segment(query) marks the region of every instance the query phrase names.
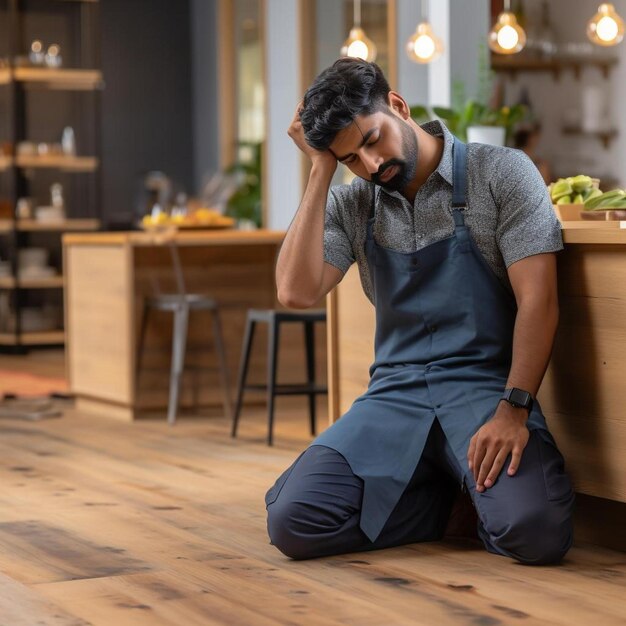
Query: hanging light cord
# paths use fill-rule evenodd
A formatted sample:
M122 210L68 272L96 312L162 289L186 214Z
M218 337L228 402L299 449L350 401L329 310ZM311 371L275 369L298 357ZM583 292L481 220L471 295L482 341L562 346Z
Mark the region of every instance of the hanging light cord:
M357 28L361 26L361 0L354 0L354 24Z
M505 12L510 12L510 0L504 0L504 8Z
M420 5L420 23L427 21L425 10L425 0L421 0Z

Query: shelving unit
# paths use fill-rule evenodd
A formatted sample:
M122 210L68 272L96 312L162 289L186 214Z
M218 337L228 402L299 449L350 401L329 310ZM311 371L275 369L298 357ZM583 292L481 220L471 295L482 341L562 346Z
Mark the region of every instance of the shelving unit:
M537 59L515 55L509 57L494 54L491 58L491 66L494 71L501 73L508 73L514 81L518 73L529 72L551 72L557 81L563 71L572 70L576 79L580 78L582 67L596 67L601 71L604 77L608 78L610 71L618 62L618 58L604 57L566 57L551 59Z
M53 222L33 219L17 219L16 215L0 218L0 247L10 262L11 276L0 276L0 297L9 305L11 322L0 328L0 351L24 352L34 347L64 344L65 334L61 329L37 332L23 332L22 313L26 307L63 306L62 291L64 287L60 242L61 233L72 231L91 231L99 229L100 174L99 93L105 85L100 67L99 34L99 0L56 0L52 2L28 2L24 0L8 0L1 18L6 20L10 37L5 49L0 49L0 97L9 98L11 118L8 136L0 136L0 205L16 207L19 198L32 197L36 205L49 205L49 183L62 181L68 219ZM55 150L42 154L26 154L17 148L20 142L31 142L37 146L44 136L49 143L57 140L50 136L48 125L59 126L58 136L65 125L78 128L77 145L80 156L60 154ZM29 278L19 272L18 260L21 249L32 245L51 248L56 254L53 264L58 272L54 275ZM64 67L29 66L26 60L31 41L36 38L61 44ZM8 189L7 198L2 198L2 189Z
M577 136L594 137L601 141L605 149L609 149L611 141L615 139L618 135L618 129L611 129L604 131L586 131L581 128L575 127L563 127L561 130L562 134L566 135Z
M63 276L54 276L46 278L40 278L36 279L30 278L21 278L17 280L12 276L8 277L0 277L0 289L12 289L18 286L27 289L51 289L61 287L64 285L64 280Z
M99 220L93 219L72 219L48 222L30 219L16 220L4 220L0 219L0 233L9 233L16 229L19 232L52 232L57 231L61 232L82 231L88 231L97 230L100 225Z

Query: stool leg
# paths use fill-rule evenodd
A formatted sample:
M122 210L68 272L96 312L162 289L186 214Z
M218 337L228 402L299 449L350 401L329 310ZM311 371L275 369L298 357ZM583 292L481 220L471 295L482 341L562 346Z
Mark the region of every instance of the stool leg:
M227 363L223 339L219 311L213 308L212 312L214 342L219 362L219 368L221 381L223 392L223 404L226 418L232 419L232 408L230 386Z
M145 339L147 332L150 309L148 305L144 304L137 348L135 372L135 385L138 386L139 376L142 368L145 344Z
M278 362L279 331L280 327L273 316L269 319L268 332L268 382L267 387L268 409L268 436L267 441L269 446L273 445L273 428L275 400L276 375Z
M242 349L242 353L239 366L237 388L237 393L236 404L233 417L231 436L236 437L238 422L240 414L245 385L247 377L250 355L256 326L256 322L248 318L246 323L246 327Z
M171 369L169 394L168 415L168 422L171 426L175 423L179 400L180 380L183 369L187 335L188 320L189 310L187 306L182 306L174 312L173 339Z
M305 337L306 364L307 372L307 382L312 386L315 381L315 352L314 329L313 322L308 321L304 323ZM316 393L310 392L308 396L311 435L316 435Z

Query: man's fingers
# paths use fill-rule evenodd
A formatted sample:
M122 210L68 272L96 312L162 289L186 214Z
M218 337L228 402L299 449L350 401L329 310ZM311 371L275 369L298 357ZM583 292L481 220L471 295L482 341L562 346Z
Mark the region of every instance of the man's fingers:
M472 463L473 465L473 474L475 482L477 482L480 468L484 457L487 451L486 445L478 440L475 450Z
M487 476L484 482L486 488L493 486L505 462L508 455L508 451L505 447L499 451Z
M471 438L467 454L468 464L470 471L474 470L473 469L473 458L475 451L476 444L476 440L475 436Z
M495 459L499 451L496 447L492 447L487 450L480 466L480 468L476 482L477 484L477 488L484 488L484 482L487 476L493 465Z
M516 472L519 467L522 455L523 449L518 447L515 447L512 452L512 458L507 472L509 476L513 476Z

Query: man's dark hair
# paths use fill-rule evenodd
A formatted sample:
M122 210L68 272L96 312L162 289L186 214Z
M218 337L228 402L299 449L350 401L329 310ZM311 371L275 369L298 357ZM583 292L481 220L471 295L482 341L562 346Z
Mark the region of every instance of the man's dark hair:
M345 57L338 60L331 66L320 73L305 94L300 116L307 143L312 147L319 150L327 150L338 132L350 125L358 115L368 115L386 108L390 87L380 67L376 64L359 59Z

